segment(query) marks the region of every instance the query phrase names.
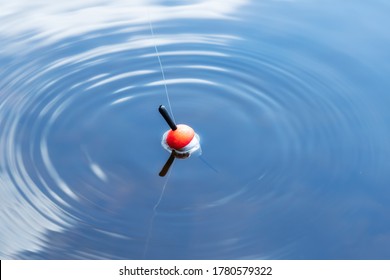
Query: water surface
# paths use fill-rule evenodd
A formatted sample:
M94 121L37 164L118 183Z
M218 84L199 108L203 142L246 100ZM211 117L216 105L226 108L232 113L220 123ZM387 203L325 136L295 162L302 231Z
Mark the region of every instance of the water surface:
M390 192L389 103L390 39L388 29L390 6L386 1L244 1L127 1L71 0L60 2L18 0L1 4L0 19L0 164L0 258L8 259L390 259ZM201 137L203 156L174 161L169 177L159 178L158 173L170 155L161 146L161 136L169 128L156 110L160 104L168 105L155 45L159 51L174 115L177 122L191 125ZM156 36L151 35L150 22Z

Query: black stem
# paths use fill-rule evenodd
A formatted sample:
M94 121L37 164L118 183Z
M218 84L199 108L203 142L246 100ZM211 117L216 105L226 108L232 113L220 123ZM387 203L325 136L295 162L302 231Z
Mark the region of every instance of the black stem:
M167 123L173 131L177 129L177 127L175 123L170 116L165 106L161 105L159 107L159 111L160 113L163 117Z
M165 164L159 174L160 177L164 177L167 173L171 166L175 158L175 153L173 150L170 156Z

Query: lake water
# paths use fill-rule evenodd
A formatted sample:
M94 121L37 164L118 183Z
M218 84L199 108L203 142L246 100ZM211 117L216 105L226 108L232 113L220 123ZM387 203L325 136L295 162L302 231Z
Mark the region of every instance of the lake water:
M389 2L384 0L364 1L189 0L185 1L105 1L101 0L75 1L14 0L0 3L0 259L390 259L390 78ZM161 136L169 128L157 110L160 104L168 105L155 45L159 51L175 121L192 126L201 138L202 155L175 160L167 177L158 177L159 172L170 155L161 145Z

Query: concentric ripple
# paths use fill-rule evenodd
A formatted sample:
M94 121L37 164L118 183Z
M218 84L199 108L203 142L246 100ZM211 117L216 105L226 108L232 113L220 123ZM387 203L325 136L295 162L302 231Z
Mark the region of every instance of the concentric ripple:
M382 140L390 134L386 127L387 109L377 100L387 100L380 90L374 99L366 91L373 83L389 89L389 84L371 70L364 59L329 46L315 33L324 30L320 23L308 28L309 19L299 17L304 4L293 4L296 14L289 17L299 30L284 30L281 25L284 6L278 1L264 1L263 5L232 0L219 7L221 1L196 1L180 6L163 1L157 6L128 5L119 0L106 5L92 1L89 7L81 7L77 4L56 8L36 3L44 18L19 25L15 34L0 33L6 46L0 54L0 121L0 255L2 259L25 258L195 259L282 258L386 258L388 227L378 227L389 219L381 214L386 209L384 195L389 193L384 187L389 181L386 175L388 147ZM173 167L162 199L154 213L165 180L157 175L169 155L162 149L160 137L168 128L156 110L160 104L167 104L163 84L167 85L176 122L189 124L200 134L203 156L177 161ZM94 18L77 28L70 22L66 33L62 20L74 16L76 21L101 11L101 23ZM0 14L0 22L9 23L20 13L31 14L16 4L8 13ZM368 227L377 230L370 236L376 251L357 244L367 236ZM275 13L272 19L251 12L253 8ZM164 67L166 81L162 80L155 44ZM148 19L152 19L156 35L151 36ZM370 214L380 218L361 225ZM295 42L298 31L301 40L305 45ZM317 246L328 249L319 255ZM361 233L351 238L349 234L357 230ZM54 21L51 29L46 26L50 19ZM361 81L362 73L366 74L366 82Z

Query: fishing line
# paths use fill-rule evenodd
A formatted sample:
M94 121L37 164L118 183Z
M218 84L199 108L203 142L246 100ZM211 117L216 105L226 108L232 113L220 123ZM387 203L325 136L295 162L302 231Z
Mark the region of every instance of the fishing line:
M172 117L175 122L176 122L174 117L170 100L168 91L167 84L163 67L161 60L156 42L156 40L152 23L149 13L148 14L148 18L151 35L153 40L153 44L155 49L156 56L157 56L160 67L163 80L164 84L165 91L169 109Z
M175 124L175 120L172 108L168 91L167 84L163 67L159 53L157 45L152 22L149 13L147 13L148 15L148 20L152 39L155 51L159 64L163 81L167 101L168 105L173 121ZM157 214L157 209L161 202L163 197L170 177L171 171L169 171L158 200L154 206L153 208L153 212L152 216L150 220L148 232L144 250L143 255L144 260L148 251L152 232L155 218Z
M215 172L218 173L220 172L206 160L203 156L204 155L200 155L198 158L207 166Z
M157 209L161 202L167 185L171 174L171 171L169 171L168 176L167 174L166 180L163 186L162 191L158 200L153 208L153 213L149 224L149 228L146 242L143 254L143 258L145 259L149 246L150 241L155 217L157 214Z

